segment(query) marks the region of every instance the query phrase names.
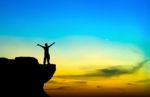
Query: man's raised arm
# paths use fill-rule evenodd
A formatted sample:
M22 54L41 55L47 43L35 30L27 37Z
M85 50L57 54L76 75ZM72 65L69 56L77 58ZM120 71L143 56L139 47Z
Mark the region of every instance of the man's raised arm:
M45 47L39 44L36 45L39 46L43 48Z
M47 47L50 47L56 43L54 42Z

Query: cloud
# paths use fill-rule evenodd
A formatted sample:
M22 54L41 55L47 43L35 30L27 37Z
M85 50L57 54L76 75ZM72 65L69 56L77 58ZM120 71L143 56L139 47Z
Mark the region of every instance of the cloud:
M87 81L75 81L74 83L78 84L82 84L86 85L87 83Z
M136 83L150 83L150 79L146 79L142 80L136 81Z
M53 80L52 80L48 83L57 84L60 82Z
M144 64L150 60L146 60L142 62L135 66L130 69L124 69L124 68L119 66L115 67L106 68L102 69L98 69L94 72L86 74L84 75L86 76L90 76L88 77L93 76L102 76L106 77L117 76L124 74L131 74L136 72L143 67Z
M118 76L126 74L132 74L136 72L142 68L147 62L150 62L150 60L146 60L132 67L130 65L130 68L126 68L123 66L118 66L106 68L100 69L95 70L89 73L89 72L85 74L77 75L70 75L62 76L64 75L60 76L58 76L56 77L63 78L70 78L85 77L109 77Z
M55 88L57 90L63 90L69 88L66 86L63 86Z
M98 85L99 86L95 86L98 88L102 88L102 86Z
M128 86L136 86L136 84L132 83L127 83Z
M56 84L61 84L66 81L67 80L63 80L63 82L62 81L54 80L56 79L52 80L54 79L51 80L47 83Z
M50 88L44 90L61 90L70 89L72 87L66 86L61 86L54 88Z

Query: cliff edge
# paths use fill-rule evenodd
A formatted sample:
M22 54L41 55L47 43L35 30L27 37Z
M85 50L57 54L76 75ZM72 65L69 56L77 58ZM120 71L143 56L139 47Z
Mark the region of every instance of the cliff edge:
M0 76L1 74L0 83L0 89L1 91L0 96L3 97L11 96L14 97L20 97L24 96L29 97L50 97L44 92L43 88L44 84L45 83L52 78L54 74L56 69L56 65L55 64L45 65L39 64L37 59L32 57L17 57L14 59L0 58Z

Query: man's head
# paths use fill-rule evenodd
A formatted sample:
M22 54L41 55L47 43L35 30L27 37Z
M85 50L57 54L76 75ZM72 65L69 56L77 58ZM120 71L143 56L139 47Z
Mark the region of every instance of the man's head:
M46 48L48 45L46 42L45 44Z

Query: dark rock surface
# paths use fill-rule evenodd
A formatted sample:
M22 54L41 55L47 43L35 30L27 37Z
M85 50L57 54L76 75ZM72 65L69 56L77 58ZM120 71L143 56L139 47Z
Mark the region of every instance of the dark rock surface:
M5 58L0 58L0 76L1 74L0 83L0 88L1 94L0 92L0 97L10 97L8 96L17 97L50 97L44 92L43 88L44 84L45 83L52 78L54 73L55 73L56 68L56 64L44 65L38 63L37 59L36 59L32 57L16 57L14 60Z

